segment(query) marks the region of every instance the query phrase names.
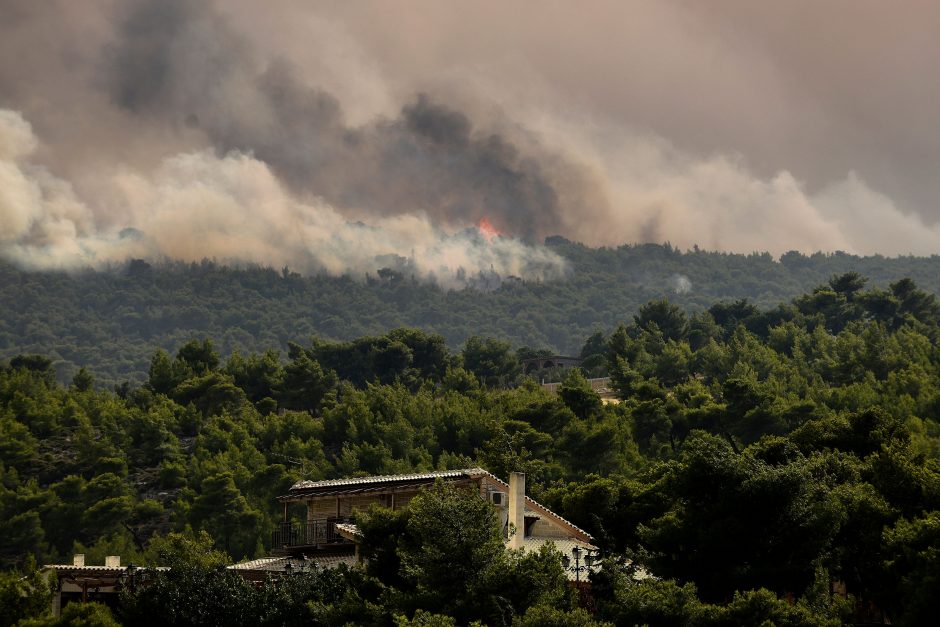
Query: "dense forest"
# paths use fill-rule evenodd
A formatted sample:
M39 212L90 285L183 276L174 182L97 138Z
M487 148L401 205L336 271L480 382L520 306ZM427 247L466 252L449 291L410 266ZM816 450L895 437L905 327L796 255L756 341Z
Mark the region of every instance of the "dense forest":
M93 564L114 553L143 565L169 561L180 566L123 602L118 618L130 622L211 624L209 606L229 624L283 624L287 619L325 624L484 624L839 625L865 615L904 625L930 624L940 613L940 303L910 278L890 279L891 270L933 263L925 260L866 260L882 267L881 286L852 271L825 278L811 291L765 306L769 298L845 261L841 257L768 259L676 252L665 247L592 251L559 242L580 271L560 285L506 285L474 299L397 277L376 278L362 284L253 270L234 271L209 264L76 276L5 273L21 286L12 309L39 312L30 346L56 345L56 354L16 354L0 367L0 561L27 576L37 562L57 562L79 551ZM580 607L551 552L522 556L502 552L489 507L438 487L405 513L364 516L366 571L338 569L248 589L213 565L261 554L280 512L274 499L297 480L475 466L505 477L512 469L525 471L531 495L594 535L607 558L593 582L590 612ZM473 335L454 350L449 342L479 325L502 325L516 310L515 340L540 348L550 341L531 320L561 329L564 300L573 303L554 347L581 354L593 374L609 373L620 402L603 403L578 369L570 371L556 396L520 374L520 351L502 338ZM233 350L242 335L181 340L172 351L149 351L143 381L97 386L93 356L115 367L106 356L122 355L127 373L136 369L132 348L177 338L186 324L238 326L259 301L289 304L272 325L240 330L254 347L268 342L268 350L220 353L219 343ZM348 313L359 298L375 318L345 319L350 332L395 325L403 315L445 316L449 307L469 306L449 336L405 327L345 341L311 338L326 308ZM0 580L0 604L38 615L40 585L11 573ZM680 271L695 285L692 292L661 298L662 288L627 289L623 266L663 278ZM432 546L448 533L434 524L456 513L468 523L459 536L480 550L460 564ZM209 317L173 325L172 302L158 312L146 304L167 297L173 283L189 295L192 312L225 303ZM111 342L98 353L68 353L82 367L65 384L57 380L55 362L90 336ZM698 290L732 291L733 283L747 293L705 304ZM630 574L639 565L655 577L636 582ZM298 331L284 353L278 351L291 327ZM39 331L61 324L60 340ZM91 324L111 313L113 328ZM162 336L144 336L141 330L152 323ZM496 313L469 322L486 305ZM621 312L618 326L601 317ZM598 257L592 267L576 256ZM747 279L734 273L748 263Z
M152 265L140 260L109 269L67 272L32 272L0 262L0 359L28 352L51 357L60 382L67 383L82 365L94 369L100 385L112 386L127 381L139 386L146 381L149 356L158 349L173 351L193 337L211 337L221 355L287 348L288 341L305 341L315 335L328 340L349 340L366 335L378 335L399 327L411 327L442 335L450 349L457 349L472 335L497 338L512 343L575 355L587 337L596 331L609 333L647 301L666 297L689 312L704 311L716 302L746 299L763 310L810 290L833 275L857 270L880 288L908 276L929 293L940 294L940 257L858 257L842 253L805 255L791 251L777 260L765 253L748 255L679 250L666 244L593 249L559 238L550 238L545 244L569 262L567 279L542 283L489 274L467 277L467 289L449 290L411 278L406 260L388 260L390 266L369 277L301 276L287 268L228 267L207 261L200 264L167 263Z

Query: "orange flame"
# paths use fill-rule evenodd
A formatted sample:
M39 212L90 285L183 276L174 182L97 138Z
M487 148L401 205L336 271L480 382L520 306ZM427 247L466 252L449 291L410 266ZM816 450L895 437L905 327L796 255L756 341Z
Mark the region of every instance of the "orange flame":
M483 216L476 225L482 236L489 242L491 242L493 238L501 235L501 232L491 224L487 217Z

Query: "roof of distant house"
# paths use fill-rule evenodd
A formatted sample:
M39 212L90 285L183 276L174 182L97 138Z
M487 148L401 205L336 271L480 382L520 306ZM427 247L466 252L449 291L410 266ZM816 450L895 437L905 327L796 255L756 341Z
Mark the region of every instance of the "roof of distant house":
M332 568L342 564L350 566L357 564L357 559L353 553L316 553L301 558L285 556L267 557L242 562L226 567L230 570L276 573L288 572L287 565L291 563L291 569L295 571L301 571L306 568L316 567L322 569Z
M127 573L129 568L133 568L139 571L155 570L156 571L168 571L171 567L163 566L139 566L133 567L130 565L119 566L87 565L61 564L48 564L42 566L42 569L56 570L58 572L70 572L87 574L118 575Z
M395 483L405 483L442 478L451 478L464 477L473 478L483 475L492 475L487 470L476 468L436 471L406 474L367 476L316 481L304 480L293 485L290 489L290 493L318 491L327 488Z

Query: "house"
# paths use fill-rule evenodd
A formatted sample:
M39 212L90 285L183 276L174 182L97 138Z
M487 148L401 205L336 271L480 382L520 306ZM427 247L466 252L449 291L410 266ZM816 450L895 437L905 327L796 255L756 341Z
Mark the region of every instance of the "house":
M576 569L568 568L572 580L582 578L589 565L581 566L580 558L594 555L598 549L591 543L591 535L529 497L525 495L525 474L512 472L508 484L482 468L465 469L317 481L300 481L277 500L283 505L283 521L272 535L272 550L279 556L256 562L253 567L282 572L284 567L296 568L309 563L356 563L357 559L356 547L359 533L354 523L354 515L376 504L393 509L403 508L422 490L441 480L473 490L497 508L507 548L534 551L550 541L564 555L574 555ZM249 569L248 562L232 568ZM292 511L301 515L292 521Z
M556 355L542 355L521 360L522 367L525 374L529 374L541 370L559 367L563 369L576 367L580 366L583 361L580 357L576 357Z
M611 403L616 404L620 402L617 392L612 386L611 377L602 377L598 378L589 378L587 381L593 391L597 393L605 404ZM543 382L540 388L550 394L557 395L564 382Z
M589 534L525 494L525 474L512 472L508 484L482 468L316 481L300 481L278 499L283 508L283 521L272 534L272 556L237 563L227 568L249 581L260 583L270 577L308 570L359 564L357 545L361 536L354 522L354 515L376 504L393 509L405 507L419 492L440 480L473 490L497 508L507 548L535 552L550 541L562 554L565 568L572 582L584 580L587 572L596 568L590 557L598 552ZM75 555L72 564L43 566L46 577L57 577L52 611L57 616L63 605L72 602L98 601L114 607L121 588L141 584L142 570L132 564L122 568L120 556L108 556L104 565L85 565L84 555ZM292 512L301 513L300 519L291 520ZM164 566L149 570L168 570Z
M55 576L55 584L53 584L52 611L54 616L59 616L64 605L74 602L98 602L113 608L117 603L118 594L124 586L133 586L135 578L142 570L131 564L122 567L120 556L106 556L104 565L85 565L85 554L75 554L72 564L54 564L42 566L41 572L48 582ZM155 567L147 570L165 571L168 567Z

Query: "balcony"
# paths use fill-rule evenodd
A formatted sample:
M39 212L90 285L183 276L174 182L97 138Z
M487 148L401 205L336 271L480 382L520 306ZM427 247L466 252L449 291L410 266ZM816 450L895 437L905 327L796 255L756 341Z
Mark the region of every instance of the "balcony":
M281 523L272 533L271 547L273 551L290 552L302 549L320 549L353 545L351 541L341 536L336 529L336 523L352 522L351 518L334 518L310 520L303 522L291 522Z

